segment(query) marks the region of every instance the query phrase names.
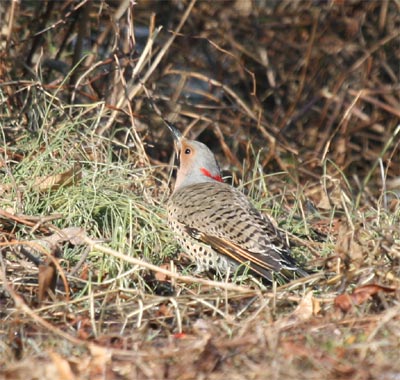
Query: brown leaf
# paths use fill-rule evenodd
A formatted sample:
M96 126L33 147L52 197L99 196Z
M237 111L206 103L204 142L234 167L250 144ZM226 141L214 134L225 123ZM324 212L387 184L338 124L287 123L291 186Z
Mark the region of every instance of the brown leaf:
M68 241L73 245L79 245L84 244L82 237L86 236L85 232L82 228L78 227L68 227L60 230L49 236L44 237L38 241L41 242L47 242L51 244L57 244L62 243Z
M320 200L317 205L318 208L324 210L329 210L332 208L328 195L325 193L327 192L321 192L321 196Z
M76 165L64 172L59 174L39 177L36 178L34 183L32 187L35 191L44 192L57 189L62 186L68 186L72 185L76 183L80 180L82 175L81 170L79 165Z
M154 275L156 280L158 281L162 281L162 282L170 280L170 278L165 274L160 272L156 272ZM164 269L171 270L171 265L167 263L163 264L159 266Z
M85 232L82 228L76 227L69 227L58 231L49 236L45 236L39 239L32 240L24 242L23 245L25 251L34 256L36 256L36 252L45 253L45 251L50 251L53 256L59 257L59 252L55 251L59 249L59 245L68 241L73 245L79 245L84 244L83 237L86 236Z
M368 284L359 287L354 290L353 295L355 296L359 296L365 293L369 295L369 296L373 296L379 292L392 293L397 289L393 288L387 287L376 284Z
M54 293L56 285L57 275L56 267L53 261L49 259L47 259L45 264L39 265L38 284L38 299L40 304L49 292Z
M161 304L158 309L156 313L157 317L172 317L173 315L173 311L172 311L170 306L165 304Z
M313 292L309 291L303 298L298 305L294 311L286 317L278 319L275 323L276 328L285 329L291 327L297 324L303 323L309 320L320 312L320 302L313 297Z
M93 332L92 323L90 319L91 318L83 317L82 318L78 318L77 329L77 337L82 340L87 340L92 336Z
M90 379L100 379L111 378L110 373L106 372L107 368L109 368L109 364L112 358L111 351L105 347L104 348L97 345L90 345L89 348L91 354L90 369Z
M49 352L49 355L52 360L54 365L55 365L56 372L58 376L56 378L68 380L72 380L76 379L76 378L71 368L71 366L67 360L61 357L58 353L54 352Z
M352 307L353 303L352 302L351 296L348 294L342 294L338 296L337 296L334 301L334 306L339 309L345 312L349 311Z
M395 289L375 284L371 284L365 285L359 287L354 290L352 294L342 294L336 297L334 301L334 306L344 312L348 312L353 306L359 305L365 302L373 296L382 291L386 293L391 293L395 292Z
M215 369L222 358L222 356L215 345L212 342L210 338L206 344L203 351L198 358L194 364L197 371L199 371L208 374L215 370Z
M358 233L352 230L346 223L342 223L339 228L335 250L336 253L348 267L351 263L358 266L362 265L363 261L363 250L361 244L357 241L359 240Z
M298 321L304 321L309 319L313 316L314 312L314 308L317 306L319 312L320 306L319 308L319 304L313 297L313 292L311 291L306 294L297 307L293 312L290 317L295 319Z
M326 235L335 236L339 233L338 232L341 224L341 220L338 218L326 218L322 219L319 219L314 221L310 221L312 229L316 232L321 235L328 236Z
M88 264L84 264L82 268L80 276L79 276L81 280L87 281L89 278L89 268L90 268Z

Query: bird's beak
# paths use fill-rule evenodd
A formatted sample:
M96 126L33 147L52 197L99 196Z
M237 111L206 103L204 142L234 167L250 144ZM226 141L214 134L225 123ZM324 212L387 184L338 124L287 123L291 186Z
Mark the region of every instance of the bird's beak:
M166 120L164 119L163 118L164 122L170 131L173 136L175 144L175 150L177 155L179 155L180 150L181 146L181 142L183 137L181 132L172 124Z
M171 123L165 119L151 97L149 97L150 103L152 107L158 116L162 119L164 123L168 128L172 134L174 139L175 144L175 150L178 157L179 157L179 153L181 148L181 142L183 137L181 132Z
M149 98L151 103L151 105L157 114L163 121L164 123L168 128L172 135L174 139L174 144L177 157L179 158L179 154L181 149L181 145L183 137L181 132L171 123L165 119L162 115L160 111L154 102L151 98Z

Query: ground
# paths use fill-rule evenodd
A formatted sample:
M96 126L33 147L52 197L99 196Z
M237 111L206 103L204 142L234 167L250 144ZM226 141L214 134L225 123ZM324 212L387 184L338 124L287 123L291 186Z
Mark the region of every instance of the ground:
M0 218L1 276L0 379L373 379L394 380L399 378L400 320L400 199L400 101L399 97L400 11L397 1L242 1L215 2L198 1L8 2L1 5L0 94ZM273 217L290 242L293 254L311 275L288 283L261 284L256 278L199 273L177 245L166 223L165 204L173 186L173 141L156 110L184 133L207 144L216 154L226 181L244 192L261 211Z

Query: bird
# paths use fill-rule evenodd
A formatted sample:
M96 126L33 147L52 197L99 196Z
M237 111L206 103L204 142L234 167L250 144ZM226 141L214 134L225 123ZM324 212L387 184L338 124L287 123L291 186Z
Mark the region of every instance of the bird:
M285 282L294 278L307 276L309 274L299 266L291 255L291 251L282 231L277 228L270 217L258 211L243 192L223 181L220 168L213 152L202 142L188 139L171 123L163 119L174 138L175 148L179 163L174 188L166 206L168 223L182 249L197 266L196 272L208 272L213 271L219 274L233 273L237 270L242 272L246 271L266 282L271 283L278 278Z

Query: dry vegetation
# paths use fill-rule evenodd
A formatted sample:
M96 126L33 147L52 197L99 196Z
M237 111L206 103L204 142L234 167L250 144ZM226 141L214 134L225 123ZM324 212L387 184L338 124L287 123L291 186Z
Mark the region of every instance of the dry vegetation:
M395 380L400 378L400 97L400 4L398 0L366 1L275 1L271 0L218 2L188 1L65 1L9 1L0 3L1 36L0 63L0 316L0 379L317 379L330 378ZM228 279L194 275L190 262L178 250L165 221L164 203L172 186L172 140L148 102L149 96L181 130L209 145L217 155L229 181L247 193L261 210L271 213L287 232L295 254L313 274L308 278L280 286L264 287L253 279Z

